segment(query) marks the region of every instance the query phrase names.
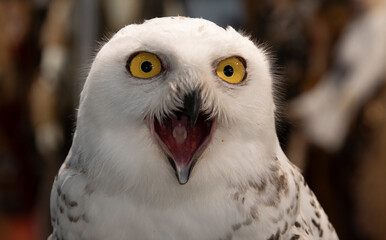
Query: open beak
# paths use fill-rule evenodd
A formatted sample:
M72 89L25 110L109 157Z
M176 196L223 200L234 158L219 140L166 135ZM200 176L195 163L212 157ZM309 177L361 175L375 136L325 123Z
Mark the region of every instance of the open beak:
M200 96L200 92L196 90L186 94L183 98L184 102L184 108L174 112L174 116L163 119L161 124L157 119L151 120L151 130L161 148L165 154L174 170L180 184L184 184L188 182L190 175L195 164L202 154L208 145L213 135L215 127L216 119L209 119L209 114L205 114L201 111L201 105L202 101Z

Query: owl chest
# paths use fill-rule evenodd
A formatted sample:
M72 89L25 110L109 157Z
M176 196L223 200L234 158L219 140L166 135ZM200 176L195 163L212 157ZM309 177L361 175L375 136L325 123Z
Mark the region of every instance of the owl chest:
M228 198L222 199L206 199L206 201L191 202L188 204L171 204L167 206L153 206L146 204L133 201L125 200L121 198L111 198L109 199L96 199L92 203L88 204L90 220L87 228L83 228L83 234L88 231L89 235L85 238L92 239L165 239L171 240L178 239L213 239L217 240L224 239L264 239L277 231L279 226L270 222L269 224L263 222L258 219L253 219L250 208L244 208L234 203L233 199Z
M56 227L55 234L66 239L155 239L234 239L260 239L259 237L267 236L278 229L276 225L265 224L257 214L261 215L263 209L259 209L260 213L252 211L255 209L247 205L249 199L242 200L236 202L232 194L214 194L222 197L207 197L203 199L181 203L170 201L170 204L162 205L154 205L121 196L113 196L99 193L95 191L90 194L75 198L78 205L67 209L63 213L57 212L60 218ZM79 218L72 217L78 215L83 217Z
M88 204L88 210L89 222L87 227L83 229L83 233L88 232L87 238L94 239L167 239L171 240L176 239L221 239L226 237L228 231L232 231L232 223L236 221L239 217L238 211L228 206L226 202L216 202L207 201L200 204L196 203L192 203L184 205L172 204L165 206L153 206L133 201L111 198L109 200L95 199Z

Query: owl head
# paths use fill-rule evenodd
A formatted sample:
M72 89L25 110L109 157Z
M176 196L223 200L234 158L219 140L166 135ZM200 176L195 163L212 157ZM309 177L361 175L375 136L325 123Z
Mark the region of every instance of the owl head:
M276 139L274 121L274 106L272 94L272 80L267 55L246 36L239 33L230 27L224 29L207 20L178 17L168 17L149 20L143 23L126 26L118 32L101 48L92 65L82 94L74 143L88 160L85 163L93 176L112 176L132 185L143 181L152 186L173 179L175 183L183 184L224 177L230 174L242 174L252 166L264 165L264 157L273 152Z

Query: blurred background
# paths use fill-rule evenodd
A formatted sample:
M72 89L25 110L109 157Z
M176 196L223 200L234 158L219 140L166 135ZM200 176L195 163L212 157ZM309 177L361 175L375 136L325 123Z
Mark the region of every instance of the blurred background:
M49 197L52 182L70 147L76 119L76 111L80 93L92 58L101 43L127 24L140 23L145 19L160 16L181 15L206 18L224 27L230 25L251 35L256 42L268 49L271 54L278 108L277 129L282 146L288 156L302 171L329 216L341 239L386 239L386 15L386 0L142 0L0 0L0 240L31 240L46 239L50 232Z

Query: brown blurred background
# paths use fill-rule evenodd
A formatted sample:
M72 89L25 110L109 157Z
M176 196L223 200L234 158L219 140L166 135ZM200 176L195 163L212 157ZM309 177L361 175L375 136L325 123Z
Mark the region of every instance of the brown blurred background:
M29 240L46 239L51 230L49 222L49 197L52 181L70 146L75 125L77 104L88 67L100 43L126 24L141 23L145 19L159 16L182 15L207 18L224 27L230 25L252 35L258 44L268 49L271 54L278 107L277 131L283 148L290 159L303 170L305 176L333 223L341 239L386 239L386 125L386 0L159 0L0 0L0 240Z

